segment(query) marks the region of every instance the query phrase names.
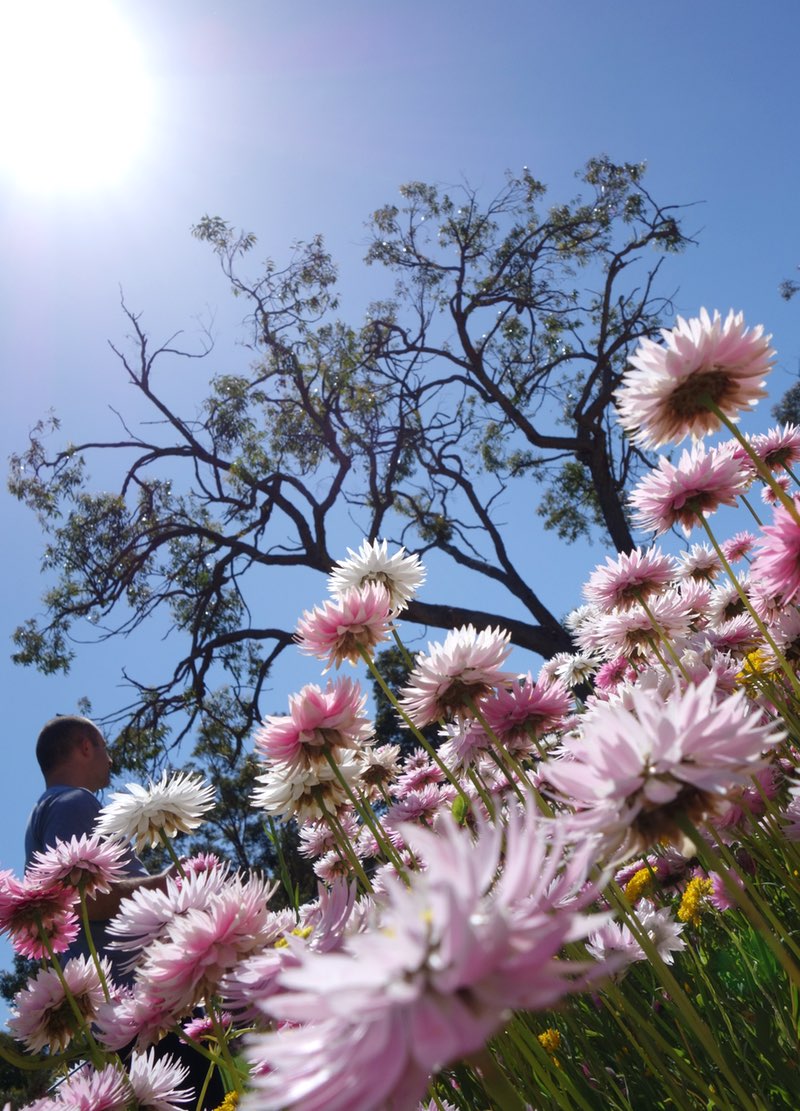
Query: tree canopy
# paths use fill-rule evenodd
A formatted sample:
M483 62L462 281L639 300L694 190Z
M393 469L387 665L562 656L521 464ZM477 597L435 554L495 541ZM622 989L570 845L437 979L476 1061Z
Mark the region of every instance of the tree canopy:
M370 305L361 324L338 317L337 270L320 236L296 244L285 266L268 259L254 277L245 274L256 240L220 218L205 216L192 231L212 248L235 295L248 306L244 326L249 365L213 375L199 409L188 414L169 400L162 376L172 360L204 358L212 344L192 353L176 337L153 344L138 314L122 303L130 328L129 343L111 347L151 414L139 425L118 414L118 428L89 442L48 447L59 421L53 416L36 426L26 449L11 458L10 490L36 513L46 536L44 617L27 620L15 633L15 660L49 673L70 668L76 637L117 638L155 620L175 634L175 666L159 681L126 671L131 697L114 718L120 731L116 754L120 769L148 770L188 733L195 739L194 759L237 793L246 759L245 739L262 714L269 668L292 640L292 629L269 623L267 597L295 567L326 573L343 553L330 547L333 526L348 517L365 537L386 537L422 555L435 550L472 578L462 604L414 600L404 616L420 626L503 625L515 644L546 657L571 648L570 637L513 553L504 516L504 500L522 483L544 527L568 543L594 535L620 551L633 547L624 492L647 459L617 431L612 398L632 346L656 332L671 305L656 281L665 252L679 251L690 241L680 230L677 207L658 205L644 186L644 168L600 157L586 164L577 198L547 206L544 186L526 168L486 203L467 184L454 190L416 182L401 187L401 203L380 208L369 221L366 264L390 275L385 296ZM89 465L107 469L111 457L121 463L121 480L114 490L96 487ZM502 589L508 605L488 613L479 606L481 581ZM247 857L246 831L232 828L222 832Z

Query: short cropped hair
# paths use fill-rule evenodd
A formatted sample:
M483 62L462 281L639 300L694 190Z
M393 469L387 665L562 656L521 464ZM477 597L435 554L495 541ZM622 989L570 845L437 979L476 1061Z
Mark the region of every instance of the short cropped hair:
M96 725L88 718L77 715L60 715L47 722L39 734L36 745L36 757L42 772L45 777L58 768L69 756L74 748L88 735L94 744L100 743L102 735Z

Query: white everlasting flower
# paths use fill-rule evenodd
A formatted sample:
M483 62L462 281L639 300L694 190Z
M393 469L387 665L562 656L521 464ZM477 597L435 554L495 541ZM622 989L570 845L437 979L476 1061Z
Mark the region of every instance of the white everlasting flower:
M110 803L101 810L95 826L96 832L105 835L119 835L127 839L135 839L136 849L160 843L162 832L172 838L179 832L193 832L202 822L204 813L214 806L214 789L203 782L202 777L184 773L176 773L170 778L166 770L160 780L145 787L138 784L128 784L125 790L113 793Z
M370 583L382 584L389 593L392 611L396 613L405 608L425 579L426 573L417 555L406 555L403 546L390 557L386 541L363 541L357 553L348 548L350 559L338 561L328 579L329 591L335 597L340 597L353 588L360 588Z

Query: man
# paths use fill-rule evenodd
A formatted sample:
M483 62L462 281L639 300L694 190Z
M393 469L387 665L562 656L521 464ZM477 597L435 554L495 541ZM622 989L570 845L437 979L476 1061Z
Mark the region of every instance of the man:
M36 754L47 787L36 803L29 818L25 836L26 867L30 866L34 854L50 847L59 839L66 841L73 837L92 833L95 821L102 807L94 793L109 785L112 763L102 733L88 718L77 716L59 716L46 723L37 739ZM122 900L138 888L155 888L164 890L170 869L155 875L149 874L137 856L130 849L125 867L128 876L113 885L112 890L86 900L92 938L98 954L110 960L115 981L124 984L130 982L131 974L125 974L120 967L127 955L108 948L107 925L116 913ZM62 959L89 955L89 947L82 930Z

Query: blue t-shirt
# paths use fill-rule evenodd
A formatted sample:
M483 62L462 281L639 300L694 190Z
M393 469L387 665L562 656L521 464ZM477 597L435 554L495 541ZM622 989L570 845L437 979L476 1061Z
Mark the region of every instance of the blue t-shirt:
M85 788L57 785L47 789L37 801L29 817L25 835L25 848L26 868L32 863L34 852L42 852L54 845L57 840L68 841L71 837L94 833L94 823L102 807L95 795ZM130 984L133 974L123 972L120 967L131 956L108 948L107 928L109 919L90 921L91 933L98 956L109 958L116 983ZM90 950L82 929L67 951L58 956L62 962L77 956L90 956ZM147 870L131 848L123 867L127 876L148 875Z

